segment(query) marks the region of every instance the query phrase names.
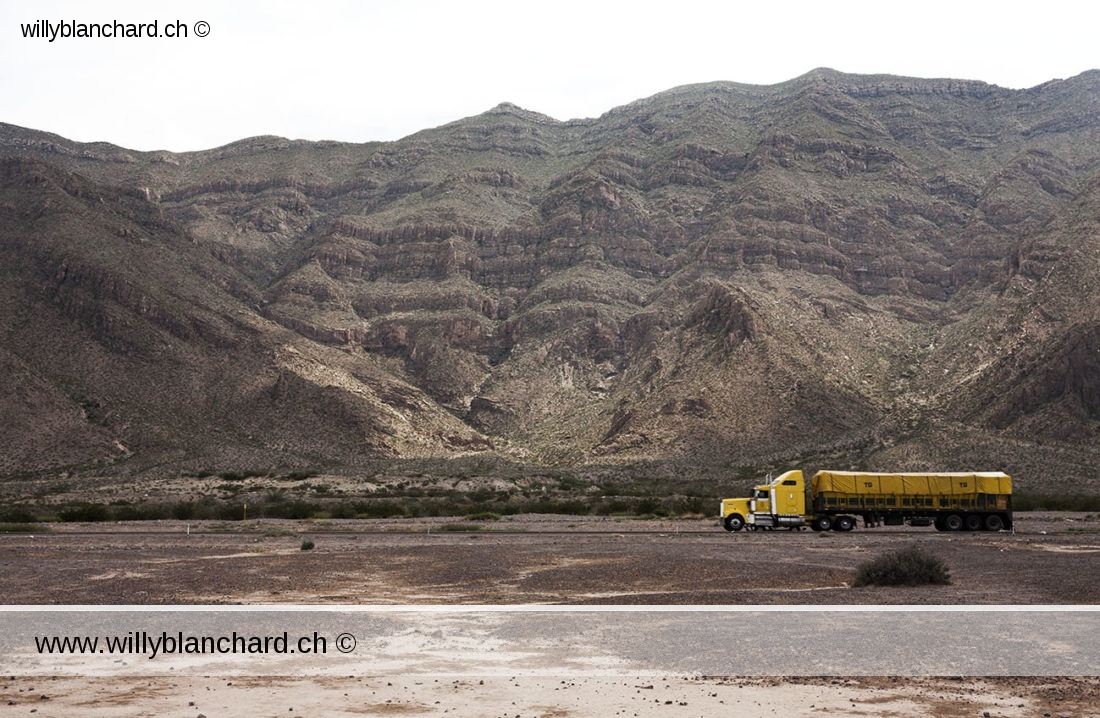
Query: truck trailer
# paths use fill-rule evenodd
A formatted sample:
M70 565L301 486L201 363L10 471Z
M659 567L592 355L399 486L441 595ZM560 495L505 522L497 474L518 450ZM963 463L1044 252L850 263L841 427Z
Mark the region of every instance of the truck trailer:
M801 470L788 471L766 484L755 487L749 498L730 498L721 500L720 517L727 531L809 527L815 531L851 531L860 519L865 527L885 526L932 526L941 531L998 531L1012 528L1011 478L1002 472L902 473L881 473L838 471L818 471L807 486Z

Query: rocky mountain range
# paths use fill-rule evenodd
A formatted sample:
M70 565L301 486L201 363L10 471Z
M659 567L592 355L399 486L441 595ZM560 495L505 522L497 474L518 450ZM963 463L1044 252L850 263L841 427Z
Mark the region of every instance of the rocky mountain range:
M200 153L141 152L0 124L0 476L87 475L162 476L263 467L351 472L378 460L486 458L536 466L621 468L660 461L717 473L779 465L844 468L1007 470L1025 486L1100 487L1100 70L1018 91L972 81L849 75L823 69L772 87L717 83L676 88L587 120L559 121L509 104L393 142L356 144L257 137Z

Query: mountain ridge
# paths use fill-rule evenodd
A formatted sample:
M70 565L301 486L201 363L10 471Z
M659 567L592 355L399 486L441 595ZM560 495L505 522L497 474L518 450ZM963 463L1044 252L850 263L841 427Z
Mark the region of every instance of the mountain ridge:
M715 467L812 460L899 469L974 466L1009 470L1035 483L1051 465L1095 488L1100 401L1094 379L1097 322L1092 274L1100 172L1100 71L1014 91L975 81L851 75L821 68L775 86L710 83L678 87L610 110L597 118L563 122L504 102L483 113L389 142L358 144L254 137L196 153L136 152L0 124L0 235L6 260L5 383L7 474L66 471L147 474L266 463L288 467L322 465L353 472L369 460L485 454L534 465L578 466L675 459ZM65 359L32 331L38 325L69 336ZM146 390L127 389L126 378L142 378Z

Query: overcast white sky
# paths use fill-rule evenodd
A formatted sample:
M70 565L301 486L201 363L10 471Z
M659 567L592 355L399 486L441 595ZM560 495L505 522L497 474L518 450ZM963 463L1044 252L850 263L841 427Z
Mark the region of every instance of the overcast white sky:
M179 151L210 148L252 135L273 134L291 138L355 141L388 140L481 112L505 100L559 119L597 116L612 108L679 85L720 80L772 85L824 66L846 72L974 79L1019 89L1100 67L1100 3L1059 0L1029 3L926 0L918 3L809 0L602 2L597 0L388 2L320 0L250 2L206 1L171 2L0 0L0 121L48 131L81 141L107 141L134 149ZM22 26L39 21L157 23L160 31L179 20L188 27L188 38L25 39ZM199 21L208 23L209 35L198 38L194 28Z

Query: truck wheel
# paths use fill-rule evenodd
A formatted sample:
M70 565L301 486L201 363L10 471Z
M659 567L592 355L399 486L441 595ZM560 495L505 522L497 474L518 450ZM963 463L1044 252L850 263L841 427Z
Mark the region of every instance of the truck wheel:
M740 531L745 525L745 520L740 514L732 514L727 516L724 522L725 530L733 532Z
M853 518L848 516L838 516L834 522L835 530L845 532L850 531L854 528L855 522Z
M985 519L985 529L989 531L1001 531L1004 527L1004 520L999 514L988 514Z
M976 531L981 530L983 524L982 515L972 513L966 515L964 519L964 524L967 531Z
M813 529L817 531L829 531L832 527L832 520L827 516L822 516L814 518L812 525Z
M937 531L943 531L947 530L944 524L944 519L940 516L935 517L933 522L934 526Z
M950 514L943 519L944 530L949 531L959 531L963 526L963 520L961 516L957 514Z

